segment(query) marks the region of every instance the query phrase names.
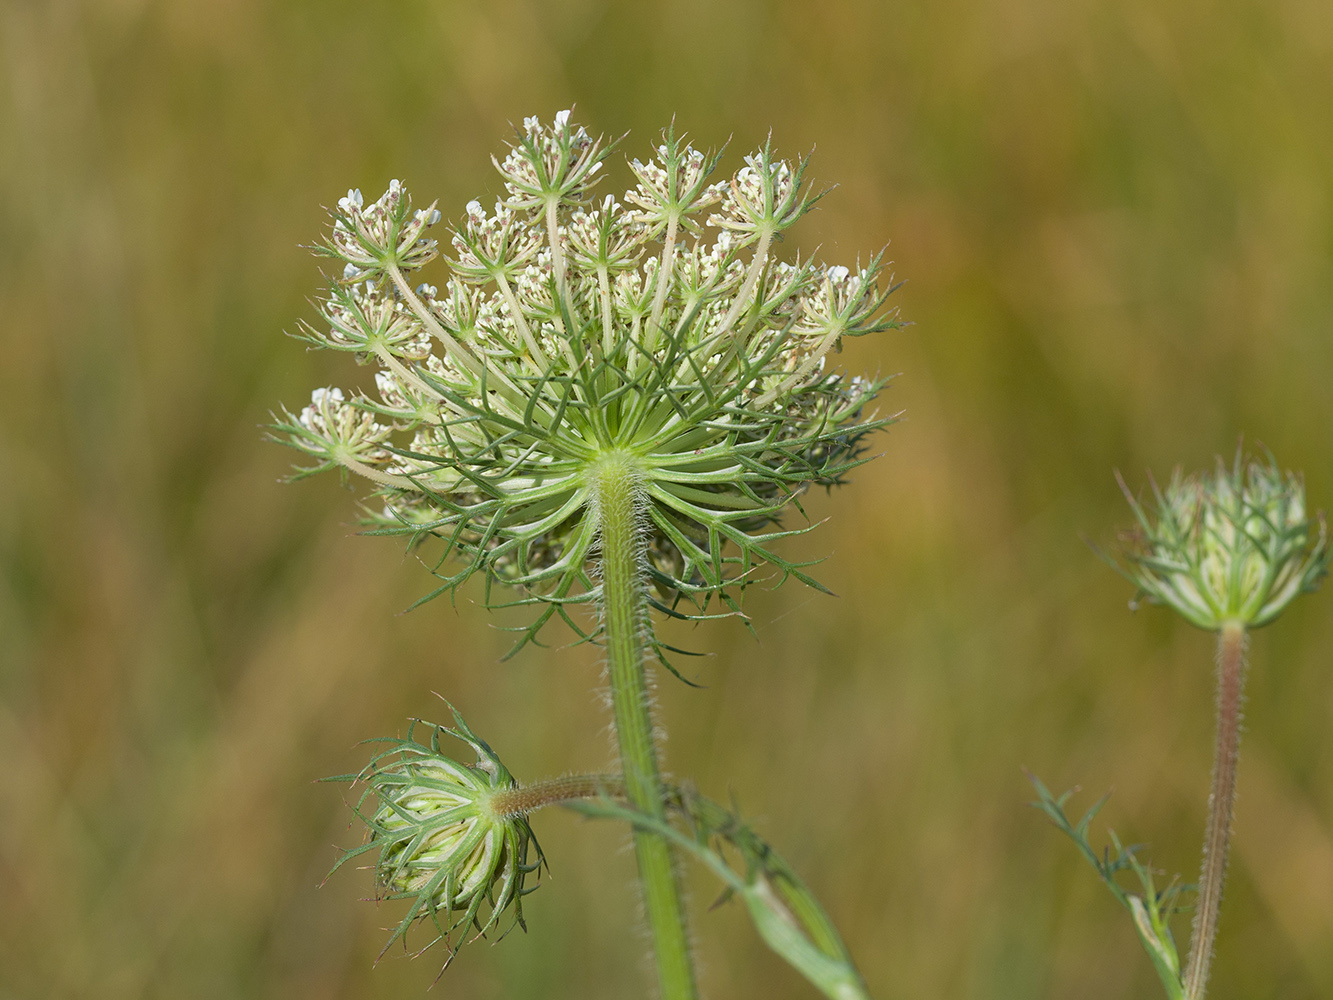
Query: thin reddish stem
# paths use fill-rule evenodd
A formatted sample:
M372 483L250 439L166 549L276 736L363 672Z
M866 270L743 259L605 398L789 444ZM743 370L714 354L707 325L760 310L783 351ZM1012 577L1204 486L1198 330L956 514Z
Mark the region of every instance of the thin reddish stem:
M1235 797L1237 768L1242 727L1242 707L1248 640L1244 624L1231 622L1223 625L1218 638L1217 665L1217 729L1208 822L1206 828L1199 888L1185 978L1185 990L1188 1000L1202 1000L1205 994L1214 951L1220 906L1226 873Z

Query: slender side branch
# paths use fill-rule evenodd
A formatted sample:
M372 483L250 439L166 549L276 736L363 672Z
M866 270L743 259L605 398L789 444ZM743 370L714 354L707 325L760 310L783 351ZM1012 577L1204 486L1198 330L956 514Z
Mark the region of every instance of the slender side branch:
M623 778L617 774L598 774L569 775L538 781L496 791L489 799L491 811L505 819L524 815L554 805L565 805L576 801L602 798L621 799L625 795Z
M1242 717L1243 690L1248 640L1244 624L1227 621L1219 631L1217 661L1217 731L1209 806L1198 895L1185 978L1185 989L1187 1000L1203 1000L1213 957L1220 905L1226 873L1233 814Z
M401 270L395 265L390 265L388 272L403 299L424 327L444 345L448 357L475 377L480 375L482 365L474 355L460 344L440 323L425 306L407 281Z
M725 333L729 333L742 312L750 303L750 297L753 293L768 259L768 254L774 234L772 228L765 228L761 232L749 267L745 279L732 304L713 335L720 340Z

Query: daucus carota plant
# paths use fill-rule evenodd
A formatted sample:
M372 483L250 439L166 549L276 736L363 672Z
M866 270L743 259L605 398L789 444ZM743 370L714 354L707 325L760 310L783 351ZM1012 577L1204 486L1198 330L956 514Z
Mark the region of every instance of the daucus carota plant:
M1104 799L1074 825L1063 810L1070 793L1056 798L1034 777L1039 806L1074 841L1130 913L1169 997L1199 1000L1205 996L1214 950L1229 850L1239 755L1248 630L1273 622L1298 595L1316 589L1331 560L1324 519L1308 515L1302 481L1269 460L1245 459L1239 450L1230 469L1219 459L1214 472L1184 476L1178 469L1164 489L1152 483L1153 503L1145 505L1120 482L1136 521L1125 535L1120 560L1107 560L1138 588L1132 607L1142 600L1171 607L1192 624L1217 633L1216 743L1200 877L1196 890L1190 948L1182 967L1168 919L1181 909L1182 886L1174 881L1163 890L1156 889L1151 872L1111 834L1116 855L1095 853L1087 841L1087 830ZM1132 870L1140 880L1142 894L1125 891L1114 878L1123 869Z
M377 366L374 392L319 388L299 414L284 413L275 431L313 460L298 476L335 468L365 478L380 499L367 514L372 532L441 541L434 597L481 573L492 606L532 605L517 650L555 616L605 650L622 775L589 780L567 795L589 811L630 820L664 998L694 997L694 975L672 859L673 845L729 872L770 943L761 914L771 914L820 959L797 962L795 943L783 952L831 996L859 996L860 982L822 912L790 876L772 871L727 831L749 829L683 803L704 801L665 789L659 776L646 662L652 656L671 666L651 613L692 619L739 613L739 594L764 566L812 584L804 565L784 560L773 543L805 526L778 523L805 488L839 483L860 461L865 436L888 423L867 409L884 382L836 373L826 362L845 338L893 328L879 257L856 269L776 256L775 243L817 200L805 180L806 163L779 160L766 143L729 180L712 180L719 156L694 149L669 129L652 157L628 162L634 183L620 197L592 195L611 148L560 113L551 125L527 118L498 166L505 190L490 212L474 200L452 233L448 272L429 285L410 277L437 257L435 205L417 210L398 181L370 205L354 190L334 208L332 233L317 251L341 262L315 324L304 324L300 336L315 346L349 352ZM524 892L526 826L492 826L451 802L457 787L418 795L424 776L457 773L409 739L365 775L381 806L368 816L383 885L416 901L399 934L418 916L435 920L447 937L453 911L481 931ZM505 843L474 865L461 845L491 843ZM496 909L485 923L473 903L488 892ZM737 875L722 852L727 843L747 862Z

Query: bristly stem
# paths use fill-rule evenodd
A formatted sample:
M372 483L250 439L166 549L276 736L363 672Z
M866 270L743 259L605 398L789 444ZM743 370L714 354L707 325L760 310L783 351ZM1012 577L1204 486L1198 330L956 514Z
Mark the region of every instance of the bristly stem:
M589 473L599 521L601 582L606 648L614 718L627 799L634 808L664 822L666 810L657 759L644 654L647 604L641 561L644 542L638 509L640 480L630 456L608 455ZM668 841L661 833L636 828L634 837L644 905L655 945L661 1000L696 1000L697 990L685 923L685 916Z
M622 775L597 773L569 775L541 780L495 791L489 798L490 809L497 817L512 818L527 815L535 811L555 805L564 805L577 801L602 798L623 799L625 794Z
M1234 804L1242 717L1243 690L1248 640L1245 625L1235 621L1225 623L1219 631L1217 657L1217 730L1208 819L1205 835L1201 875L1185 978L1186 1000L1200 1000L1204 997L1213 957L1219 912L1226 872Z

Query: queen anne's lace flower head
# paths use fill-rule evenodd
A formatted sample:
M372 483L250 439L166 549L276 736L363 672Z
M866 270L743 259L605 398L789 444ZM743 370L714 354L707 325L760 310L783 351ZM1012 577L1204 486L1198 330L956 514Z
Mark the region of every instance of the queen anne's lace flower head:
M519 601L544 605L529 635L553 615L580 601L596 600L599 584L590 568L599 532L591 492L600 464L612 460L633 471L648 542L644 555L655 590L679 614L718 598L735 610L733 595L766 562L808 582L802 568L772 551L780 512L811 484L834 485L858 462L865 435L888 422L867 411L883 381L848 377L826 365L844 338L892 329L879 256L858 267L776 259L775 245L816 200L805 180L806 162L778 160L766 144L729 180L711 182L719 157L694 148L669 130L650 159L629 161L634 184L621 195L593 196L610 148L562 113L550 125L526 118L506 155L495 160L506 194L488 211L478 199L468 203L448 243L450 275L414 287L408 275L432 262L440 247L427 233L440 217L434 206L418 211L398 180L369 207L357 190L339 201L323 252L344 264L321 310L323 325L302 327L302 338L378 365L374 391L356 395L321 389L309 408L281 423L288 441L317 460L306 472L338 467L371 479L384 499L383 511L369 515L377 530L438 538L458 561L435 593L456 586L478 569L521 590Z
M1315 589L1327 569L1330 557L1323 515L1311 518L1306 509L1304 484L1294 474L1282 472L1272 461L1243 460L1239 451L1231 469L1219 459L1214 472L1185 476L1177 469L1164 490L1153 483L1155 510L1148 510L1126 489L1137 523L1125 538L1124 553L1129 565L1117 568L1138 587L1140 598L1172 607L1193 624L1212 631L1231 624L1254 628L1270 623L1300 594Z

